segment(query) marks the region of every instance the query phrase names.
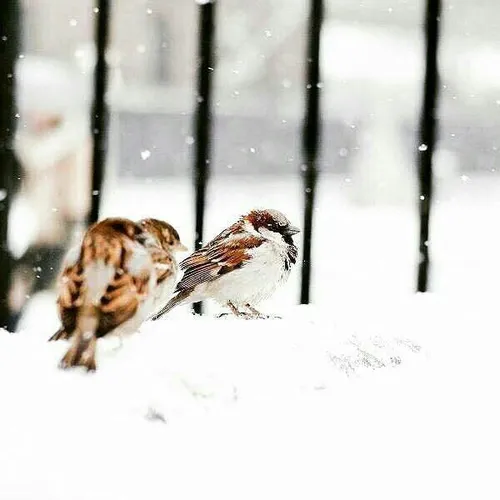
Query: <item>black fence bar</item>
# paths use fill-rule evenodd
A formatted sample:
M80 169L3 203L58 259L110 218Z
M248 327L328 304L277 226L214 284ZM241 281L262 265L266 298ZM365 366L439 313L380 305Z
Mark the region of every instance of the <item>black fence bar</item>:
M215 0L200 3L199 7L198 76L195 117L194 119L195 139L194 176L196 194L195 205L195 248L199 249L203 244L206 197L207 184L209 176L211 149L211 107L212 85L214 66L215 10ZM202 314L202 303L194 303L193 308L195 313Z
M94 10L95 20L95 33L96 63L94 73L94 92L91 115L91 128L93 135L92 178L92 198L91 209L86 223L90 224L95 222L99 219L99 214L106 159L109 115L105 100L108 76L108 68L105 59L109 36L110 0L97 0Z
M0 9L0 326L11 330L11 313L8 303L8 296L13 265L13 260L8 247L8 226L9 214L14 187L17 176L17 163L15 157L13 145L16 125L15 86L15 65L19 55L20 45L20 6L18 0L11 0Z
M317 162L320 139L320 93L321 89L320 78L320 66L319 62L321 29L323 18L323 0L311 0L308 30L308 41L306 67L306 107L303 128L303 163L301 167L304 183L304 212L303 235L303 259L301 273L301 285L300 304L306 304L310 303L311 258L315 189L318 175Z
M419 259L417 285L417 292L425 292L428 288L430 261L429 250L429 227L433 188L432 162L436 139L436 117L438 102L438 60L437 56L439 37L439 29L441 9L441 0L427 0L425 30L426 62L422 109L420 127L420 139L418 149L419 179L419 206L420 224L419 247Z

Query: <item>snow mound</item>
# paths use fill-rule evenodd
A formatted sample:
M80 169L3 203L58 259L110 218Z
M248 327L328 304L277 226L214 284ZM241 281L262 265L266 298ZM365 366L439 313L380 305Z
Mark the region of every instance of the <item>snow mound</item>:
M456 492L491 498L492 484L484 480L495 461L480 460L493 443L499 415L490 399L485 399L491 370L499 372L490 358L488 307L479 314L457 304L444 304L432 298L416 298L359 305L337 304L334 312L307 306L284 311L282 320L247 321L230 318L194 317L181 310L157 322L144 324L139 333L125 340L122 346L114 339L99 342L96 374L60 371L56 366L68 343L48 343L45 336L0 333L0 375L2 408L0 418L0 499L70 499L257 498L361 498L445 498ZM469 326L475 325L479 332L472 343Z

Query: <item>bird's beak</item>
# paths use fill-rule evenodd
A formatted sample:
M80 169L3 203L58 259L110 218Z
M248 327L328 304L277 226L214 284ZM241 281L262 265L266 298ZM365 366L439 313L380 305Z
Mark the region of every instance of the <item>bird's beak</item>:
M186 252L188 249L185 245L179 242L176 247L176 250L182 252Z
M293 235L299 233L300 231L301 230L296 227L291 225L289 225L286 230L286 233L289 235Z

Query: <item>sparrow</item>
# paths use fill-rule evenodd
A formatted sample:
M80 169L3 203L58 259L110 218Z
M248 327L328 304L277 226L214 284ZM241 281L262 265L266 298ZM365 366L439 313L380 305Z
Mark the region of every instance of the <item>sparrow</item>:
M122 218L108 218L93 225L86 231L81 244L69 251L65 258L58 283L59 289L57 304L62 327L48 340L71 339L71 346L60 362L60 368L82 366L89 371L96 370L95 354L98 338L112 333L121 336L136 331L140 324L172 294L178 273L178 266L174 256L175 252L187 250L180 241L178 232L168 223L155 219L144 219L138 222Z
M173 296L163 308L150 318L155 321L178 305L196 302L207 299L212 299L228 307L234 315L255 318L265 318L254 306L272 295L278 286L287 280L291 270L297 259L297 249L291 236L299 232L281 212L271 209L259 210L255 209L240 217L238 221L223 231L210 242L181 262L180 267L184 272L182 278L177 285Z
M181 243L179 234L175 228L166 222L156 219L149 218L138 221L144 232L143 244L146 249L152 258L157 278L157 285L155 289L153 304L153 311L155 311L164 304L173 293L179 270L175 255L178 252L184 252L188 250L186 246Z

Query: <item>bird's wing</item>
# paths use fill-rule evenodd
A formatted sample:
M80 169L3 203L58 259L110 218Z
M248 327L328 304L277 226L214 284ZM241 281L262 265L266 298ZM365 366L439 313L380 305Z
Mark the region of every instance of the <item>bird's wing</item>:
M239 234L227 239L222 238L214 240L206 246L196 251L190 256L180 263L180 268L184 270L184 274L176 289L177 292L194 288L199 284L213 281L225 274L241 267L251 258L251 251L261 245L265 239L246 234Z
M89 300L88 293L88 270L97 262L105 261L112 275L100 272L100 268L93 266L98 274L106 274L102 295L97 306L99 311L99 320L96 333L98 337L105 335L132 317L150 292L150 276L153 269L153 265L151 257L140 245L121 235L111 234L110 236L97 233L86 238L80 252L73 257L67 260L59 279L59 290L58 303L59 313L64 331L66 336L71 336L77 327L82 308Z
M63 329L65 333L58 336L54 336L54 340L61 338L66 338L72 334L76 327L78 309L82 304L83 269L79 263L73 265L69 265L65 267L59 278L59 293L57 302Z
M100 307L100 311L99 324L97 332L97 336L102 336L113 330L134 316L142 302L144 301L150 292L149 274L147 271L139 275L133 275L130 273L125 273L120 276L117 275L109 286L101 300Z

